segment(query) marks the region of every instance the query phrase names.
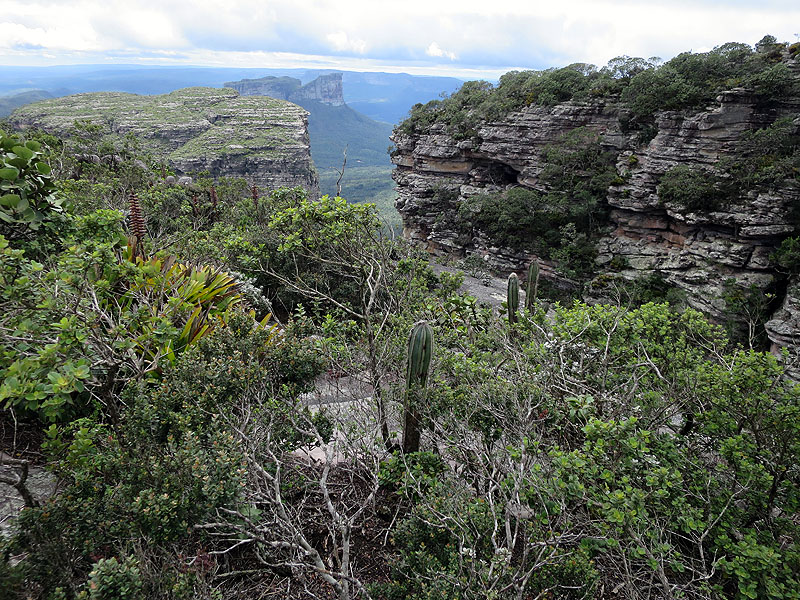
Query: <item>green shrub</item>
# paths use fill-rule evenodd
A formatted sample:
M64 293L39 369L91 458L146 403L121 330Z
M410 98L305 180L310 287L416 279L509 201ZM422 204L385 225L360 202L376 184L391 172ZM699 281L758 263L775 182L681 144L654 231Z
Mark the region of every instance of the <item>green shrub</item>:
M94 566L90 573L84 590L78 596L78 600L139 600L144 598L141 574L136 560L131 557L125 557L119 562L115 556L108 559L100 559Z
M792 275L800 273L800 238L796 237L790 237L783 240L780 245L771 256L771 261L778 266L782 270Z
M716 177L710 173L684 165L679 165L667 171L661 178L658 188L658 194L661 201L673 203L690 212L697 211L713 211L720 207L723 196Z
M94 557L123 553L139 548L161 561L166 572L174 569L166 549L175 546L192 548L213 543L193 526L213 517L216 510L237 502L247 474L238 440L229 430L240 408L251 395L263 398L261 418L270 422L272 439L288 452L308 442L308 437L293 425L296 412L308 410L296 405L297 394L308 390L322 366L319 356L304 341L280 337L273 328L259 327L248 314L236 314L225 327L220 327L179 356L173 366L166 368L160 381L130 382L123 395L118 424L112 427L95 417L78 420L65 427L50 427L47 447L57 461L55 469L64 484L60 492L41 507L28 509L19 517L19 532L12 547L28 554L22 567L29 578L47 591L59 586L66 587L87 577ZM320 412L311 421L330 436L331 426ZM158 576L173 576L155 569ZM147 580L148 587L158 583Z

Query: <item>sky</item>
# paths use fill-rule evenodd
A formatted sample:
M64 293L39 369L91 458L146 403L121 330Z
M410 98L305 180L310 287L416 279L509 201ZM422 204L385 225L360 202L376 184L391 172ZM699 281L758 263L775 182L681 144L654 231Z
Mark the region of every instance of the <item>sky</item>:
M511 69L540 69L582 62L603 65L616 55L669 58L683 51L703 52L730 40L753 44L769 32L783 42L800 40L800 0L676 0L664 1L604 0L456 0L156 0L0 0L0 65L126 64L187 65L276 68L317 68L494 78Z

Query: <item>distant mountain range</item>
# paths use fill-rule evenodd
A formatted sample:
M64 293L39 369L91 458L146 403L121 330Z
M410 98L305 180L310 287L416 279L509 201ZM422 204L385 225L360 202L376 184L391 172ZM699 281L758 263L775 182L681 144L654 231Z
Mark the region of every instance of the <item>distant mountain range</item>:
M76 65L47 67L16 67L0 66L0 117L6 116L17 107L41 99L90 92L127 92L146 95L165 94L183 88L197 86L236 88L242 95L263 95L294 102L309 111L309 131L312 157L319 173L320 188L323 194L335 194L346 147L347 165L341 184L341 195L353 202L376 202L381 214L392 228L399 228L399 216L394 208L394 184L391 178L392 167L387 153L392 126L405 118L414 104L427 101L457 90L463 82L457 78L420 76L406 74L353 72L328 70L219 68L201 67L152 67L137 65Z
M231 68L124 65L72 65L47 67L18 67L0 66L0 96L37 89L55 96L62 96L76 93L102 91L120 91L141 94L165 94L180 88L195 86L223 87L226 82L268 76L286 76L299 79L302 84L307 84L321 75L342 72L344 100L350 107L377 121L394 124L406 117L412 105L436 98L443 92L450 93L458 89L464 81L449 77L418 76L401 73L374 73L326 70L251 68Z

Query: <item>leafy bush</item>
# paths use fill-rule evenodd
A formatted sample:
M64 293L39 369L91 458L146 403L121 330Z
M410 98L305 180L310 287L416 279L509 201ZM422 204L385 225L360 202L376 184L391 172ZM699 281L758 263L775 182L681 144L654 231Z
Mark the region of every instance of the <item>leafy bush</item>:
M453 398L453 403L432 402L427 412L445 470L432 477L408 468L405 486L412 508L396 531L392 583L381 589L389 597L488 597L495 588L519 595L583 598L613 584L633 597L670 594L703 597L764 598L796 597L799 528L792 518L799 499L794 458L800 450L800 432L795 415L800 409L799 388L784 379L776 358L764 352L726 351L727 338L695 311L672 312L665 306L647 304L636 310L577 304L570 308L556 308L555 321L521 318L525 335L504 336L499 329L465 355L458 346L439 345L435 396ZM481 415L491 415L492 427L479 426Z
M662 176L658 188L658 194L662 202L673 203L688 211L711 211L717 209L721 202L723 195L719 187L717 179L713 174L684 165L679 165L670 169Z
M513 71L503 75L495 88L485 82L468 82L458 91L447 98L413 106L408 119L398 126L399 131L408 134L424 132L434 123L444 123L451 134L457 139L476 137L481 124L501 119L510 113L533 104L547 106L571 100L579 101L602 97L620 98L631 111L634 118L630 126L645 128L652 124L653 116L658 110L677 110L699 108L715 98L720 91L740 85L750 86L765 99L787 96L793 92L794 82L786 65L780 63L785 44L774 42L772 36L766 36L754 49L745 43L726 43L706 53L685 52L659 66L658 59L633 58L626 56L616 57L600 70L593 65L578 63L563 68L540 71Z
M783 240L770 259L784 271L790 274L795 274L800 273L800 238L796 237L789 237Z
M60 586L67 587L87 576L93 557L129 552L141 546L153 557L162 557L166 571L175 568L162 550L175 543L192 549L211 542L195 526L237 500L246 476L241 447L229 428L243 399L251 395L267 395L274 439L290 450L306 442L306 437L292 425L297 411L308 410L294 405L298 394L309 389L310 381L321 371L320 357L303 341L280 337L274 328L259 327L248 314L239 314L181 355L159 382L130 382L124 393L123 411L114 427L95 417L79 420L64 428L50 427L48 448L59 460L57 470L63 482L63 491L39 508L31 508L21 514L15 548L29 553L23 566L29 579L47 590ZM145 581L144 586L159 586L158 581ZM324 427L321 415L314 420ZM167 576L156 568L156 577Z
M143 598L141 575L136 560L131 557L125 557L119 562L115 556L108 559L100 559L95 565L89 575L85 590L78 595L78 600L137 600Z

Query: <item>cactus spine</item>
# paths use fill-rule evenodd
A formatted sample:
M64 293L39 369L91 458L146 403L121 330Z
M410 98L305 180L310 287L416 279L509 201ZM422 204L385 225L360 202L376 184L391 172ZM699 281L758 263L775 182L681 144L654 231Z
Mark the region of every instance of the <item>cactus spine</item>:
M529 267L527 276L526 303L526 307L528 311L532 311L535 305L538 291L538 286L540 273L538 261L534 260Z
M403 451L406 453L418 451L420 442L420 421L416 398L418 391L426 386L433 349L433 329L425 320L416 323L411 330L408 342L408 349L406 383L407 383L404 419Z
M514 273L508 276L507 293L507 299L508 317L509 323L516 323L516 315L519 305L519 281L518 276Z

